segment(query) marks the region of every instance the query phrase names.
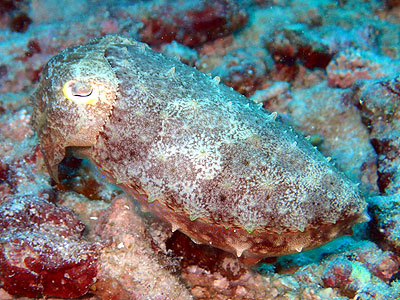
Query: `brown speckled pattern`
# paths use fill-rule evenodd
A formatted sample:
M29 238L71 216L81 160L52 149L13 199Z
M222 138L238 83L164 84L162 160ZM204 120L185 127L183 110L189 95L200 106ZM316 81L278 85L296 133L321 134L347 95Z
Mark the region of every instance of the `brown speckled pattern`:
M55 145L89 147L88 155L107 176L134 196L142 195L141 200L157 214L172 223L174 229L180 229L195 241L212 245L248 257L261 257L279 255L318 246L340 235L354 224L363 220L366 204L357 187L333 167L311 144L289 127L275 120L274 116L243 96L206 75L173 59L164 56L135 41L113 36L108 36L74 50L67 49L60 54L63 60L54 58L50 65L51 73L64 73L64 67L69 66L69 76L58 76L56 81L43 80L34 97L40 103L41 97L47 97L46 110L42 104L36 105L35 120L45 119L44 123L36 121L39 137L49 167L54 168L59 162L53 148L48 145L49 139ZM90 107L76 108L76 104L61 98L58 92L66 80L74 79L77 75L105 85L100 101ZM95 112L99 105L99 121L87 124L88 131L84 132L86 118L93 122L95 114L87 116L87 112ZM47 107L59 107L54 103L63 103L61 111L48 111ZM75 51L92 54L95 59L88 55L76 59ZM88 65L92 68L88 75L80 70ZM80 132L74 128L75 120L79 120ZM275 238L282 246L270 244ZM69 117L63 118L64 110ZM94 70L101 73L98 78ZM107 103L109 111L103 109Z

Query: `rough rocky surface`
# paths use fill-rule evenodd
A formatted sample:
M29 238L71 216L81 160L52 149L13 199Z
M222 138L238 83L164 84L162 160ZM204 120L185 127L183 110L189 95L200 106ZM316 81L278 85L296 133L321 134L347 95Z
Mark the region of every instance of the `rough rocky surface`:
M240 3L240 1L225 0L203 1L193 0L195 1L178 1L179 5L173 2L154 7L149 15L143 17L143 26L139 32L142 41L153 46L168 43L174 40L187 46L194 47L219 38L225 37L246 24L248 17L246 10Z
M113 200L109 209L100 219L96 229L97 234L108 244L102 250L99 257L99 268L98 281L93 288L96 294L102 299L131 299L144 300L148 299L179 300L188 300L193 299L186 287L173 274L176 270L176 261L171 257L165 256L161 248L156 245L149 232L149 227L138 213L131 200L126 196L120 196ZM164 225L169 230L168 226Z
M98 245L85 241L82 237L85 226L68 209L60 207L34 196L24 196L7 200L0 206L0 286L11 295L34 297L44 296L69 297L78 297L87 293L92 284L96 281L97 267Z

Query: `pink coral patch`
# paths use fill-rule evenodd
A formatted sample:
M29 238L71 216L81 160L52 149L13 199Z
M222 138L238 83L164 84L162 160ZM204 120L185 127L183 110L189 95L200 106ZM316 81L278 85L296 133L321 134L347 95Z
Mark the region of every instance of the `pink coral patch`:
M31 297L37 297L42 295L60 297L78 297L84 295L94 282L97 271L97 255L98 245L86 242L81 238L85 227L68 209L60 207L34 196L23 196L13 198L3 204L0 208L0 286L10 294Z

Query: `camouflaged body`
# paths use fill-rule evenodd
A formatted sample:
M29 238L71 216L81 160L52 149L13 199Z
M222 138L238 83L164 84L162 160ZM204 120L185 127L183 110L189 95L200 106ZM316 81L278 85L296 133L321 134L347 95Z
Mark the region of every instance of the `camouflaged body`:
M56 176L56 167L64 156L66 147L83 148L86 156L94 162L108 178L117 184L162 218L171 223L174 230L179 229L199 243L207 243L245 257L264 257L290 253L318 246L348 231L352 225L365 219L365 202L356 185L337 170L303 137L290 127L276 120L276 116L219 82L219 78L212 78L192 68L152 50L144 44L116 36L108 36L79 47L67 49L51 60L44 71L44 76L33 98L35 105L35 123L50 172ZM82 107L63 97L60 92L65 81L80 76L104 86L99 100L95 104Z

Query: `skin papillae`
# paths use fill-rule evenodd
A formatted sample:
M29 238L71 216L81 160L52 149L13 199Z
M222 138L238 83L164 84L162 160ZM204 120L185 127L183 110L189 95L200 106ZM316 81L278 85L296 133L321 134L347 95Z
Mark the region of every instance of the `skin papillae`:
M84 45L66 49L50 60L44 70L38 87L32 97L34 108L34 123L50 175L57 180L57 168L69 147L73 152L90 159L108 179L121 187L147 208L198 243L209 244L242 257L252 259L288 254L319 246L343 234L349 233L353 225L366 220L366 203L356 185L337 170L305 139L292 128L275 119L276 116L214 79L192 68L152 50L145 44L118 36L106 36Z

